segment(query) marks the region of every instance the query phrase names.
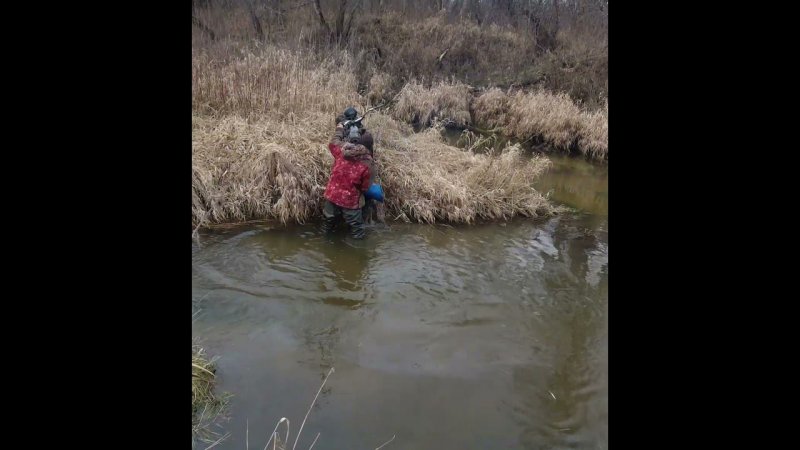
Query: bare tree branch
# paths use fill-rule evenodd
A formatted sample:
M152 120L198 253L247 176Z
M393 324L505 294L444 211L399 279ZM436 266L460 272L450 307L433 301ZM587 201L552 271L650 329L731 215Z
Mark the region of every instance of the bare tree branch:
M245 0L246 5L254 28L258 38L262 42L264 39L264 34L261 22L255 10L255 6L253 0Z
M356 14L357 8L358 10L361 6L363 0L359 0L354 6L351 10L350 16L349 18L344 32L343 39L347 39L350 33L353 20Z
M324 28L328 35L332 34L331 33L331 30L324 17L321 8L320 4L320 0L314 0L313 2L313 6L318 16L321 26Z

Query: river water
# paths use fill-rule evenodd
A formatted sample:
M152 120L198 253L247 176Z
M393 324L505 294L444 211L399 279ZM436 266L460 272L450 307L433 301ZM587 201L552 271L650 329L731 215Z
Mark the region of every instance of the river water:
M314 449L373 449L396 436L384 449L604 449L608 447L608 306L607 167L572 158L553 157L554 166L537 184L553 201L575 209L552 218L470 226L398 224L372 230L364 242L351 242L343 230L327 238L313 226L251 225L204 233L193 245L194 336L210 355L218 356L218 390L232 393L230 419L222 427L231 435L215 449L245 449L247 433L251 448L262 448L279 418L291 420L291 442L327 371L335 367L306 423L297 448L307 449L319 432Z

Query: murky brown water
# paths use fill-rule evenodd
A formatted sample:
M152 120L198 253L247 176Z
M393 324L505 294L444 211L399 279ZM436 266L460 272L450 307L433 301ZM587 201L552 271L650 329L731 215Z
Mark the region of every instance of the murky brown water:
M199 311L192 329L211 355L218 355L219 389L232 392L231 419L224 427L232 435L215 449L244 449L248 421L250 447L262 449L277 420L288 416L294 435L328 368L336 367L308 421L297 448L307 449L318 432L322 433L314 449L372 449L397 435L385 449L512 449L607 448L607 433L607 302L607 167L588 164L582 160L557 158L553 169L538 185L554 199L581 210L546 220L516 220L511 223L465 227L399 225L373 230L365 242L351 243L342 232L326 238L313 226L278 227L252 226L203 235L193 250L193 295Z

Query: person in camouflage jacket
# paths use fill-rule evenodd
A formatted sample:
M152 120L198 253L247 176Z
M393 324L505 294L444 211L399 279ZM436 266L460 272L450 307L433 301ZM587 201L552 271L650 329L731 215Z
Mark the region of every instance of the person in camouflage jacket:
M338 123L333 136L328 146L334 160L331 176L326 188L324 195L326 199L323 211L324 220L323 225L323 232L331 232L335 227L339 217L343 217L351 228L351 236L356 239L362 239L366 233L361 209L363 198L362 194L371 186L371 180L370 167L366 160L371 160L370 151L363 145L344 141L346 131L342 123Z

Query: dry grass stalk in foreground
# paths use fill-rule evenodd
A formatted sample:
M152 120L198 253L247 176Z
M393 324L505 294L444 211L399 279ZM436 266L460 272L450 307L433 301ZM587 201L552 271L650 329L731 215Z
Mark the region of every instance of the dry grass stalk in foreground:
M268 449L270 443L273 443L273 450L289 450L288 446L290 439L290 420L283 416L276 424L267 442L264 447L264 450ZM294 441L291 450L295 450L307 420L314 406L328 379L335 370L332 366L326 375L317 393L311 403L301 424ZM322 433L318 433L308 448L312 450L317 441ZM285 425L285 432L282 439L278 430L282 423ZM249 450L249 424L246 433L246 445ZM394 435L390 440L379 446L376 450L378 450L394 440Z
M194 345L192 349L192 430L193 440L192 445L194 449L197 442L212 443L219 435L210 429L222 418L228 403L228 396L221 396L214 393L216 379L214 361L207 358L204 351L200 346ZM226 435L215 440L219 443Z

